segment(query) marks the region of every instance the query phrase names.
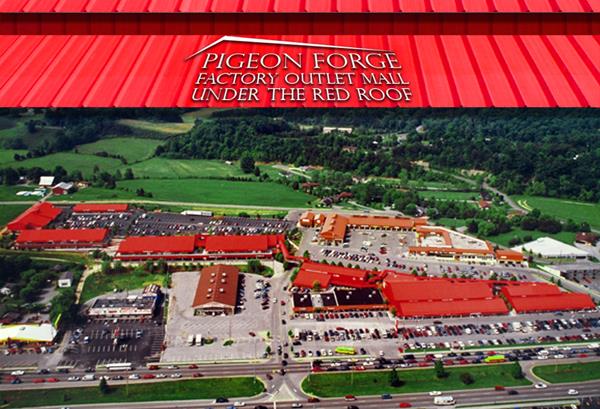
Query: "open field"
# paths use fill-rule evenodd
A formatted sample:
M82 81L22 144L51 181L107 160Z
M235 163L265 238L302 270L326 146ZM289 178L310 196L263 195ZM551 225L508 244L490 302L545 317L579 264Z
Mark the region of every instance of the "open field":
M405 383L400 387L392 387L389 383L389 371L376 371L336 374L312 374L303 380L302 387L305 392L322 397L339 397L349 394L358 395L371 395L425 392L436 390L443 391L467 389L473 389L490 388L496 385L511 386L528 386L531 382L526 379L515 379L511 373L512 364L479 366L466 366L459 368L447 368L448 378L438 379L433 368L424 369L398 370L399 379ZM460 379L460 374L466 372L470 373L475 382L466 386Z
M81 297L82 303L100 295L113 292L115 288L119 290L130 290L139 289L151 284L157 284L162 287L166 287L167 274L153 274L137 271L120 274L108 274L96 273L89 276L85 281Z
M421 190L417 192L421 197L426 198L433 198L441 200L453 200L460 201L479 200L479 192L466 192L454 191L432 190Z
M93 187L89 187L80 190L73 194L58 196L52 196L49 200L53 202L70 201L84 201L107 200L121 200L144 199L137 196L134 192L130 192L118 189L110 189Z
M200 109L187 112L181 115L182 120L186 123L194 123L197 118L207 119L211 117L214 112L224 110L226 110L222 108L204 108Z
M121 119L116 122L127 126L135 130L136 129L142 131L166 135L174 135L184 133L188 131L193 127L193 123L179 123L157 122L141 120L127 119Z
M14 162L14 155L17 154L23 155L27 153L27 151L25 150L2 149L0 149L0 150L0 167L1 167L6 164L10 164L10 163Z
M47 251L39 251L33 250L29 251L25 250L16 250L0 248L0 255L27 255L34 259L45 259L62 260L70 262L78 263L89 264L91 260L87 256L86 254L80 253L71 252Z
M576 363L552 365L544 365L533 367L533 373L546 381L552 383L562 383L587 381L600 379L600 361L596 361L594 362Z
M293 190L283 185L271 182L243 182L208 179L182 179L178 180L160 179L141 179L118 182L118 188L134 192L141 187L147 192L151 192L153 196L151 200L173 201L240 205L290 207L306 207L308 202L315 198L302 192Z
M538 231L527 231L520 229L514 229L511 231L500 235L487 237L487 239L493 242L503 246L509 247L509 241L514 237L518 237L522 238L526 236L531 236L533 240L534 240L540 237L550 237L565 243L569 244L573 244L575 237L575 232L568 232L564 231L556 234L550 234Z
M535 208L539 209L543 213L565 220L570 218L576 222L588 222L593 228L600 229L600 204L572 201L572 200L531 196L526 196L525 195L512 197L520 206L527 210Z
M451 228L454 228L463 227L467 225L467 220L465 219L440 218L432 221L436 224Z
M214 399L221 396L230 398L252 396L259 394L263 389L263 384L254 377L232 377L230 378L208 378L196 380L169 381L111 386L108 394L102 394L97 385L87 388L65 388L10 391L9 393L0 393L0 399L8 400L8 408L54 405L59 406L82 404L157 401L200 399Z
M69 152L60 152L44 156L6 164L15 167L29 168L38 167L51 171L57 166L60 165L69 172L77 170L81 171L85 177L92 177L94 167L98 166L100 170L112 173L118 168L122 167L122 162L118 159L81 154Z
M28 208L31 205L0 205L0 229L2 228L9 222Z
M237 163L228 166L225 162L214 160L208 160L153 158L127 167L131 167L136 178L168 179L187 178L195 178L220 177L224 178L229 177L255 177L251 175L244 174Z
M79 153L95 155L100 152L105 152L111 155L116 155L125 158L129 163L136 162L149 158L154 154L155 150L162 142L158 140L127 137L116 137L103 139L89 144L80 145L76 148Z
M30 133L27 128L26 124L29 120L36 119L40 119L41 116L27 116L20 118L6 118L2 126L0 126L0 142L2 142L6 139L13 138L18 138L26 145L30 148L38 146L46 141L54 138L59 129L51 127L39 128L34 133Z

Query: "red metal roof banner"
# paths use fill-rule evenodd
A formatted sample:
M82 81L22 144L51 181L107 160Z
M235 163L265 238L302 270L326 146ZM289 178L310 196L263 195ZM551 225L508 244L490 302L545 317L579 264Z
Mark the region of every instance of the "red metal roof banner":
M431 317L454 316L464 316L474 314L491 315L508 314L508 308L501 298L494 298L493 299L477 300L443 301L417 302L411 302L395 303L398 315L405 317Z
M484 12L511 12L515 13L530 12L585 12L600 11L600 7L595 0L0 0L0 12L85 12L89 13L124 12L201 13L234 13L309 12L313 13L324 12L350 13L411 12Z
M195 249L196 237L192 236L131 236L124 239L120 244L118 250L118 254L157 254L180 253L193 253Z
M517 313L552 311L563 311L588 309L592 309L596 307L592 299L588 294L574 293L562 293L555 295L547 295L524 297L513 297L508 300Z
M95 213L114 212L112 213L126 212L129 208L129 204L106 204L98 203L100 204L88 203L82 203L80 204L76 204L73 208L73 212L78 213Z
M0 37L0 106L7 107L371 107L600 107L600 45L598 36L479 35L331 36L283 36L255 37L120 35L9 35Z

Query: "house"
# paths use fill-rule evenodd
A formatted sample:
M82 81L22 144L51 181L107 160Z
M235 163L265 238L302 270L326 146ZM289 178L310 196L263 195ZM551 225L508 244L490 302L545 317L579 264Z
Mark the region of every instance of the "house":
M58 280L58 287L61 288L68 288L72 286L73 277L73 273L70 271L66 271L66 272L62 274L60 278Z
M196 291L192 306L194 310L194 315L233 315L236 307L238 290L239 270L237 267L230 265L212 265L202 269L197 285Z
M599 239L599 235L589 232L580 232L576 234L575 242L577 243L591 246L595 246Z
M73 192L74 188L74 187L73 183L69 182L60 182L51 188L53 194L56 195L65 195Z
M152 284L145 287L141 294L134 295L130 295L125 298L118 297L100 298L96 299L88 311L88 316L95 319L116 318L148 318L153 316L156 310L161 293L159 285Z
M42 187L48 188L52 186L54 183L55 177L53 176L41 176L39 182L39 186Z
M485 210L491 208L491 204L489 201L481 199L481 200L478 201L478 206L479 204L480 209Z

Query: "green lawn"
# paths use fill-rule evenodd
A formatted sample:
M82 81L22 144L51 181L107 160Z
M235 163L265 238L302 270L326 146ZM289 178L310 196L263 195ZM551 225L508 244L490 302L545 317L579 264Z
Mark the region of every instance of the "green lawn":
M551 383L562 383L587 381L600 379L600 361L593 362L577 363L552 365L544 365L533 367L533 373L537 376Z
M78 192L68 195L54 196L49 199L54 202L67 201L78 201L113 200L122 200L143 199L135 195L135 192L129 192L118 189L110 189L93 187L90 187L79 190Z
M422 190L418 192L419 196L426 198L432 198L444 200L469 201L467 200L480 200L479 192L468 192L450 191Z
M35 133L30 133L27 129L26 122L32 119L40 118L36 116L24 117L13 120L12 127L5 127L4 129L0 129L0 143L6 138L19 138L26 146L30 148L38 146L42 144L46 141L49 141L54 139L59 128L48 127L44 128L39 128Z
M94 167L98 166L100 170L112 173L118 168L122 167L122 163L119 159L101 157L93 155L88 155L69 152L60 152L44 156L30 159L22 161L10 163L10 166L28 168L39 167L51 171L59 164L69 172L80 170L86 178L92 175Z
M440 218L431 221L435 223L436 224L441 225L446 227L453 228L463 227L467 225L467 221L468 220L464 219Z
M555 234L550 234L538 231L527 231L520 229L513 229L512 231L495 236L486 237L487 239L495 243L499 244L503 246L510 247L509 242L514 236L522 238L526 236L531 236L534 240L540 237L551 237L562 242L569 244L573 244L575 237L575 232L565 232L565 231Z
M315 198L300 191L295 191L281 184L270 182L243 182L208 179L183 179L179 180L159 179L141 179L118 182L118 188L135 192L138 188L142 188L146 191L153 194L152 200L191 202L217 204L249 205L260 206L295 207L306 207L308 202Z
M12 186L0 185L0 201L36 201L42 198L38 196L17 196L16 193L20 191L33 191L36 186Z
M0 397L8 402L8 408L55 405L56 406L64 406L82 404L157 401L162 401L196 399L214 399L221 396L230 398L254 396L262 392L264 385L254 377L231 377L229 378L208 378L204 379L131 384L127 385L111 386L109 392L105 395L100 392L98 386L81 388L36 389L5 392L0 393Z
M139 161L150 158L154 153L156 148L164 142L158 140L138 138L128 137L116 137L103 139L92 143L81 145L77 147L77 152L85 154L96 154L100 152L105 152L112 155L117 155L125 158L130 163Z
M117 121L119 123L127 126L134 130L140 131L146 133L157 134L166 136L184 133L190 130L195 124L187 122L178 123L158 122L142 120L126 119L122 119Z
M253 177L253 175L247 175L242 172L238 164L227 165L225 162L214 160L194 160L157 158L153 158L130 166L132 169L136 178L169 179L185 178L228 177Z
M322 397L339 397L347 394L360 395L371 395L426 392L434 390L445 391L467 389L491 388L497 385L510 386L523 386L532 383L525 379L515 379L511 372L512 364L500 365L452 367L447 369L449 376L443 379L438 379L432 368L424 369L399 370L398 374L404 385L396 388L389 385L389 371L376 371L332 374L311 374L302 381L302 387L305 392ZM459 378L460 373L469 372L476 382L466 386Z
M0 150L0 167L5 165L14 162L14 155L17 154L23 155L27 153L27 152L28 151L24 150L1 149Z
M513 196L512 198L521 206L528 210L535 208L539 209L542 213L554 216L565 220L570 218L577 222L587 222L594 228L600 229L600 203L592 203L578 202L570 200L532 196L526 196Z
M0 228L4 227L5 225L31 206L27 205L0 205Z
M81 297L81 302L83 303L91 299L100 295L113 292L115 288L119 290L129 290L140 289L150 284L157 284L162 287L166 287L166 283L167 275L163 274L153 274L137 271L120 274L108 274L96 273L89 276L85 281Z

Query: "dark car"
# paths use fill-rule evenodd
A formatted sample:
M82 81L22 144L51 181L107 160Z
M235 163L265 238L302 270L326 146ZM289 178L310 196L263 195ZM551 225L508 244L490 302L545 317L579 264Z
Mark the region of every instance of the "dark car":
M230 401L227 398L223 397L219 397L215 399L215 403L226 403Z
M520 393L516 390L508 390L508 395L517 395Z
M381 395L381 399L386 400L392 399L392 395L387 393Z

